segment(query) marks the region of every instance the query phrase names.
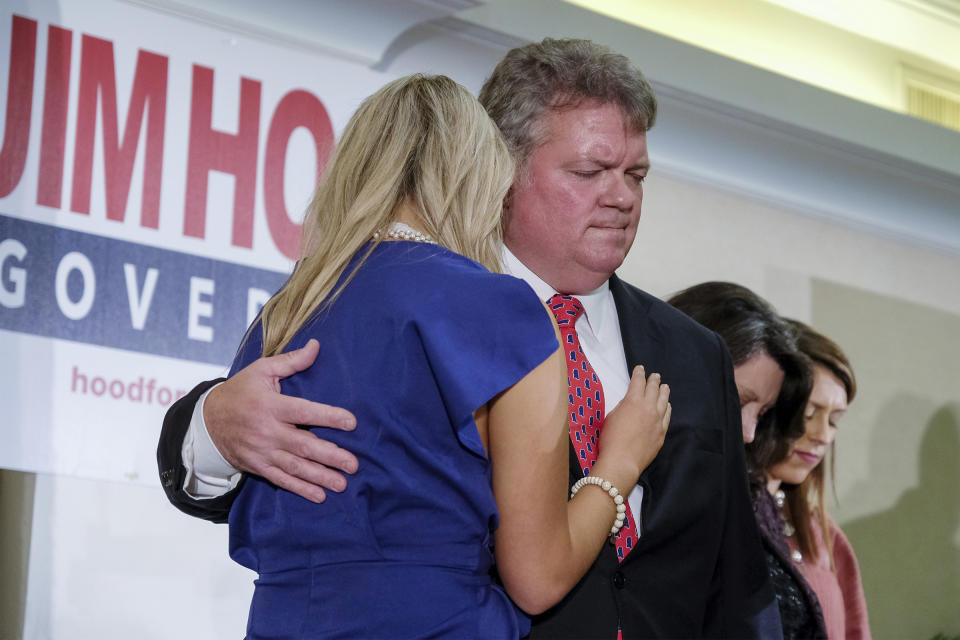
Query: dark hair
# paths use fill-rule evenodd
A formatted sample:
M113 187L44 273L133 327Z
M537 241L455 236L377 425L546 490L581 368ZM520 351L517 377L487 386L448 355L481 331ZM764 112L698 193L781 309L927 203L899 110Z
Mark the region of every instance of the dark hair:
M829 555L831 568L835 568L828 516L826 511L824 489L826 475L825 464L821 461L799 485L782 484L786 499L786 508L796 532L796 540L800 552L814 560L818 557L817 547L814 541L810 514L815 514L819 521L822 537ZM841 348L833 341L800 321L788 319L786 321L794 332L798 346L814 365L822 366L836 377L845 388L848 403L852 401L856 393L856 380L851 363ZM777 448L778 455L773 464L782 460L789 450L790 442L782 442ZM829 448L830 476L834 478L835 442ZM805 412L801 411L794 418L802 433L805 428ZM811 501L817 508L812 508Z
M652 88L640 70L631 65L629 59L589 40L548 38L538 43L532 43L510 50L496 67L481 89L479 99L504 136L518 169L521 174L532 151L542 143L544 134L543 115L551 110L577 106L583 100L593 99L618 105L627 120L638 133L646 132L653 126L656 116L657 102Z
M753 485L765 485L765 469L773 463L781 442L791 442L803 434L803 423L796 423L795 416L802 413L812 386L812 375L808 360L799 350L792 330L769 303L749 289L735 283L714 281L698 284L675 294L668 302L720 336L725 342L735 366L741 365L755 355L764 353L770 356L784 372L784 380L773 411L766 412L758 425L754 441L745 446L748 467Z
M798 348L815 364L819 364L834 374L844 387L847 395L847 402L851 403L856 394L857 388L855 375L851 363L844 352L837 343L802 322L791 319L784 319L795 333Z

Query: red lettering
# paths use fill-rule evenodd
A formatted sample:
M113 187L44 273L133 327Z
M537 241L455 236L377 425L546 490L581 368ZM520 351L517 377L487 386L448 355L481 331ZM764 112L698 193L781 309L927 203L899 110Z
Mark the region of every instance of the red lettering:
M76 142L71 209L78 213L89 214L97 103L100 96L104 149L107 218L119 221L124 219L132 173L144 114L147 110L144 180L141 207L141 226L158 229L167 79L167 57L139 50L122 143L119 142L115 70L112 42L84 34L82 44Z
M115 379L110 382L109 388L109 392L111 396L115 399L119 399L124 396L125 388L123 381Z
M102 129L106 218L124 222L142 132L144 140L144 166L140 226L157 229L159 225L169 57L142 50L138 51L125 122L119 121L114 44L109 40L83 34L81 45L75 141L70 202L72 212L90 214L93 168L98 121ZM216 170L234 177L232 245L253 248L261 103L261 82L241 77L236 132L213 129L214 69L194 64L189 134L183 232L188 236L205 238L209 173ZM286 153L293 133L302 126L314 139L319 180L334 144L333 126L323 102L306 90L293 90L282 97L270 121L264 152L263 196L268 228L275 246L288 258L297 259L302 226L292 219L284 198ZM61 208L72 63L72 30L50 25L48 35L36 202L44 207ZM29 145L36 61L37 21L13 14L4 135L0 149L0 198L9 195L22 180Z
M298 259L300 249L301 225L291 222L284 200L285 162L288 143L293 131L300 127L306 128L312 136L316 147L318 179L322 173L334 143L334 136L331 122L323 103L311 93L300 89L288 93L282 98L275 111L270 125L266 145L264 167L264 197L266 214L269 230L277 248L290 259Z
M241 79L237 134L226 133L212 129L213 69L194 64L185 202L184 235L201 238L205 237L206 209L209 171L216 170L234 175L234 209L232 235L232 245L252 248L260 106L261 83L247 78Z
M69 89L72 54L71 50L72 31L50 25L48 33L47 59L37 196L37 204L58 208L61 206Z
M5 125L3 145L0 149L0 198L9 195L19 183L23 173L27 151L32 111L34 73L36 53L37 22L14 14L12 21L10 57Z
M78 367L74 364L72 371L72 385L71 389L73 393L78 393L78 386L82 387L80 393L86 394L88 384L86 375L79 372ZM79 381L80 385L77 385Z

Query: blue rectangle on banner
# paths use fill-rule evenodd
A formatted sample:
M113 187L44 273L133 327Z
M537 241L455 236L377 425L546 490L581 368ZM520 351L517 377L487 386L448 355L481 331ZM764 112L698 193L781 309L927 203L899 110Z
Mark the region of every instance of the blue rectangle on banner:
M247 327L249 307L257 308L284 283L287 274L255 268L28 221L0 214L0 329L228 366Z

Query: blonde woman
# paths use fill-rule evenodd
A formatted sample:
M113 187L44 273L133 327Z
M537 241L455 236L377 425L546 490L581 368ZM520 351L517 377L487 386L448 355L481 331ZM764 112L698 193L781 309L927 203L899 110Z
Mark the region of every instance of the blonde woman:
M258 358L320 341L316 365L283 381L284 393L349 408L358 418L355 432L326 432L323 437L354 452L360 467L343 493L331 493L324 504L315 504L253 475L247 478L230 513L230 553L235 560L259 573L247 627L250 638L465 637L515 638L526 634L530 623L489 576L494 557L504 586L515 603L531 615L551 607L579 580L623 517L617 487L630 488L661 447L670 416L667 387L637 367L626 398L606 419L592 476L610 483L584 489L568 502L567 373L553 317L525 282L499 273L501 204L513 178L513 164L498 131L476 100L449 78L414 76L394 81L366 100L347 126L306 216L302 256L287 284L268 302L240 348L233 373Z

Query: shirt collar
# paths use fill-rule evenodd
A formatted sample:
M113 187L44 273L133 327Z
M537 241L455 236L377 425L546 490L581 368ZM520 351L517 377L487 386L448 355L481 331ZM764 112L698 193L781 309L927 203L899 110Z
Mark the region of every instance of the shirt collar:
M576 297L584 307L584 314L594 335L601 336L610 317L609 309L612 298L609 287L609 281L604 281L599 287L585 294L577 294ZM546 301L558 292L550 285L545 282L525 265L504 245L502 259L505 273L524 280L530 286L541 300Z

